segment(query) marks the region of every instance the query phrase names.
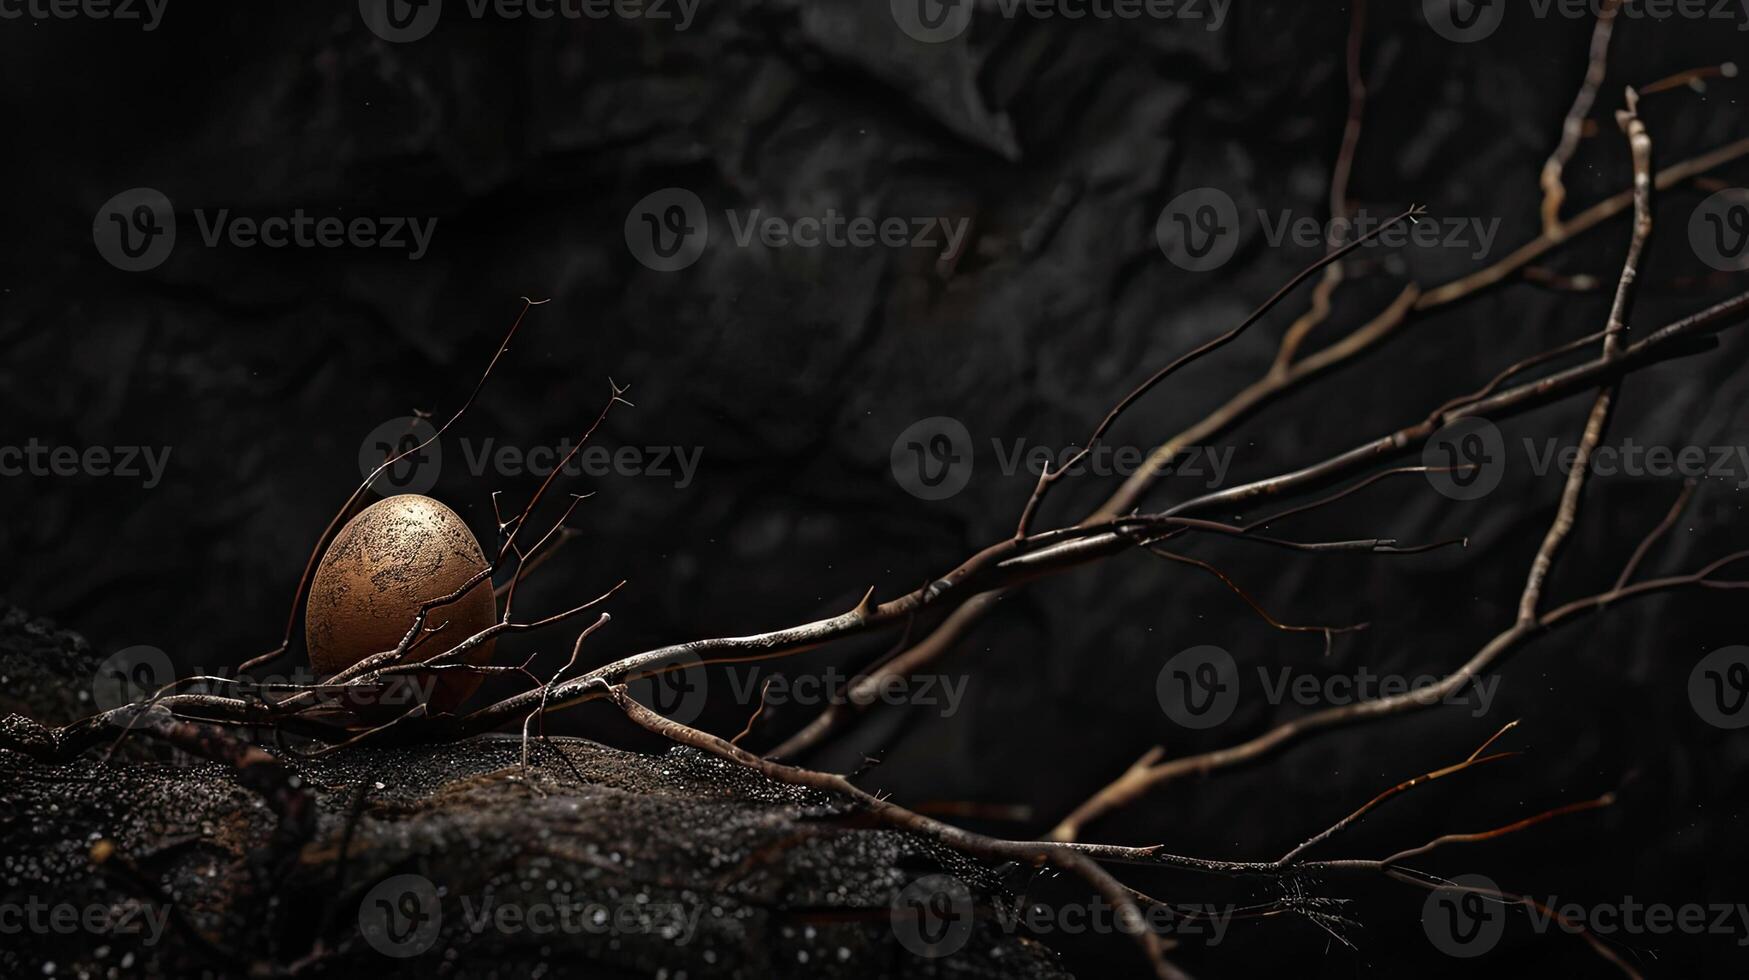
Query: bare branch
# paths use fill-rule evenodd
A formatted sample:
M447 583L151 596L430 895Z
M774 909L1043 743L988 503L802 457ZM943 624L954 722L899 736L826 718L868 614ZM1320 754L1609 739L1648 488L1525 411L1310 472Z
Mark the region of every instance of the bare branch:
M1054 470L1048 466L1042 468L1039 480L1023 512L1015 532L1015 539L1024 538L1037 511L1050 487L1081 462L1128 408L1179 369L1219 349L1238 337L1270 311L1283 299L1318 270L1359 248L1404 220L1416 220L1425 210L1417 205L1410 208L1350 243L1332 251L1306 268L1279 289L1237 326L1188 352L1161 368L1117 403L1108 413L1079 451Z

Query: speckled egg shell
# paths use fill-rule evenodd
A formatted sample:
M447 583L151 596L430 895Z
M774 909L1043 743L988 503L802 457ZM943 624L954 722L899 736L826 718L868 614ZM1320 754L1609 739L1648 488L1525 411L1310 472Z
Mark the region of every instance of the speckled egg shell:
M357 514L340 530L321 559L311 585L306 613L306 638L313 670L325 678L374 653L396 648L423 603L455 592L488 565L480 547L464 520L443 504L425 496L406 494L383 499ZM446 625L410 651L408 661L431 658L492 625L497 615L491 580L483 580L458 601L431 610L426 626ZM479 675L451 671L441 676L431 693L430 708L451 712L480 685ZM490 640L470 650L464 659L476 665L491 662L494 644Z

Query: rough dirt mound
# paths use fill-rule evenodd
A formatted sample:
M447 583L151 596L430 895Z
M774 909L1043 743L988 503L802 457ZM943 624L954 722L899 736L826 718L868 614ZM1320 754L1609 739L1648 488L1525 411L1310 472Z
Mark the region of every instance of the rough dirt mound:
M273 975L296 968L298 975L784 977L882 976L1062 977L1053 953L979 915L967 948L941 960L916 956L895 934L893 896L918 877L944 871L972 885L982 913L1008 896L1002 873L925 840L871 826L843 799L781 785L686 748L651 757L574 739L556 740L524 770L516 737L491 737L435 746L353 749L315 760L280 751L275 786L135 736L106 761L101 749L56 766L0 749L0 906L13 915L0 950L0 976ZM82 640L11 610L0 616L0 707L55 724L91 710L88 693L97 660Z

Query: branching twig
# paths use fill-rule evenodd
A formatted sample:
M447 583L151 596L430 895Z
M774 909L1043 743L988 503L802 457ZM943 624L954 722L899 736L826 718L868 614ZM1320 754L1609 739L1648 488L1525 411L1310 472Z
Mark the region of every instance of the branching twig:
M1235 327L1186 353L1161 368L1114 405L1080 449L1063 464L1053 470L1048 464L1042 468L1039 479L1017 525L1015 539L1023 539L1028 534L1031 523L1051 486L1082 462L1127 409L1177 370L1221 348L1237 338L1269 312L1283 299L1318 270L1359 248L1404 220L1414 221L1425 212L1419 205L1410 208L1342 247L1331 251L1295 276Z
M1630 208L1634 193L1629 190L1598 203L1483 269L1425 291L1413 284L1405 288L1388 308L1340 340L1298 361L1293 359L1303 332L1297 322L1282 342L1289 356L1278 356L1264 376L1242 390L1203 419L1156 448L1110 499L1086 519L1088 524L1108 521L1132 509L1185 450L1238 423L1261 407L1323 373L1356 359L1396 332L1414 314L1454 304L1504 281L1515 272L1524 270L1552 250ZM979 593L959 605L922 641L865 679L870 685L915 672L944 655L954 643L994 608L1006 591L1005 587ZM1669 188L1749 154L1748 137L1667 168L1656 175L1654 187ZM816 745L853 716L855 712L834 710L820 715L774 750L773 755L792 757ZM1521 362L1505 373L1507 377L1531 366Z
M1503 752L1482 756L1483 752L1503 735L1519 723L1515 720L1501 728L1461 762L1428 772L1392 786L1328 828L1308 839L1279 858L1278 863L1284 865L1290 864L1304 852L1358 822L1366 815L1390 799L1424 784L1465 771L1469 768L1517 755L1513 752Z
M1363 623L1346 626L1295 625L1283 623L1275 618L1255 599L1246 592L1215 566L1203 560L1169 551L1150 544L1149 551L1163 558L1199 568L1216 578L1241 599L1271 627L1284 632L1311 632L1320 634L1324 637L1326 654L1335 635L1365 630L1369 624Z
M1613 385L1606 385L1596 397L1555 516L1531 564L1515 623L1488 643L1462 667L1435 684L1401 695L1374 699L1324 710L1286 724L1233 748L1139 768L1133 766L1117 781L1107 785L1063 820L1052 832L1053 839L1074 840L1087 822L1133 800L1145 792L1187 771L1205 771L1254 759L1310 732L1436 704L1539 630L1553 624L1549 616L1538 616L1543 585L1561 546L1574 525L1591 455L1601 440L1612 402ZM1644 245L1650 231L1650 143L1634 112L1635 98L1630 91L1623 127L1629 136L1635 162L1636 221L1623 275L1604 335L1604 351L1597 363L1607 366L1624 357L1619 341ZM1506 397L1510 392L1480 400L1455 411L1459 414ZM1601 608L1607 600L1598 600L1592 608Z
M1610 804L1612 796L1557 808L1481 833L1445 835L1415 849L1382 860L1358 859L1290 862L1225 861L1188 857L1169 852L1159 846L1137 847L1052 841L1005 840L974 833L923 815L862 789L843 776L797 767L761 758L724 740L665 717L632 699L625 686L592 680L592 693L605 698L636 724L657 735L745 767L777 782L847 797L875 819L890 826L934 839L959 851L992 860L1017 862L1037 868L1048 864L1083 878L1124 916L1135 915L1138 892L1120 882L1096 862L1160 866L1211 874L1295 877L1314 872L1359 872L1387 874L1397 870L1410 853L1423 853L1446 844L1490 840L1568 814ZM1182 973L1165 960L1161 940L1150 928L1130 930L1159 977L1183 977Z
M424 441L389 457L376 467L352 493L318 538L307 560L291 602L282 642L276 649L246 662L238 671L244 673L271 661L289 648L295 630L299 612L317 564L336 530L348 517L352 509L381 474L403 458L421 452L459 420L472 406L510 344L530 307L548 302L522 297L523 305L472 391L460 407Z
M1636 548L1615 582L1613 588L1618 591L1626 586L1639 566L1656 542L1673 527L1679 519L1696 487L1696 482L1692 479L1686 479L1674 503L1661 522L1652 529Z

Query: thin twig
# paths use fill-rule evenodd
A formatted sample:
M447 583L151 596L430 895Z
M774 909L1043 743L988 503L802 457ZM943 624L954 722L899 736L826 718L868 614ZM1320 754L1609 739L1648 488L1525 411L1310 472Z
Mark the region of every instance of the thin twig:
M1215 566L1203 560L1169 551L1157 546L1149 546L1149 551L1165 559L1197 567L1215 577L1256 612L1267 624L1276 629L1287 632L1311 632L1323 635L1326 645L1326 653L1334 635L1365 630L1369 624L1363 623L1339 627L1315 625L1296 625L1283 623L1271 615L1262 605Z
M1290 864L1307 850L1360 821L1367 814L1392 798L1430 782L1465 771L1469 768L1518 755L1512 751L1483 756L1483 752L1503 735L1518 724L1516 720L1505 725L1461 762L1424 773L1388 788L1328 828L1311 837L1279 858L1278 863L1284 865Z
M296 626L299 611L316 566L332 536L359 500L381 474L394 464L410 455L421 452L457 422L473 405L519 329L528 310L547 301L536 301L522 296L523 305L468 397L456 411L424 441L389 457L376 467L351 494L318 538L309 556L294 593L281 644L278 648L246 662L238 671L245 673L272 660L289 648Z
M1566 193L1562 178L1564 169L1576 151L1587 119L1605 76L1609 47L1615 21L1621 5L1621 0L1606 0L1599 14L1590 43L1587 71L1573 104L1563 121L1560 142L1545 163L1541 176L1541 184L1544 194L1542 217L1545 234L1557 234L1561 226L1559 215Z
M1656 542L1664 536L1677 522L1696 488L1696 481L1690 478L1685 480L1674 503L1666 515L1648 534L1639 544L1617 578L1613 588L1618 591L1626 586L1639 566Z
M1023 511L1015 532L1015 539L1024 538L1037 511L1050 487L1083 461L1127 409L1179 369L1221 348L1237 338L1269 312L1297 287L1317 271L1359 248L1404 220L1415 221L1425 211L1420 206L1410 208L1350 243L1332 251L1313 263L1285 284L1235 327L1186 353L1161 368L1114 405L1080 449L1064 463L1054 469L1047 465L1041 469L1039 480Z

